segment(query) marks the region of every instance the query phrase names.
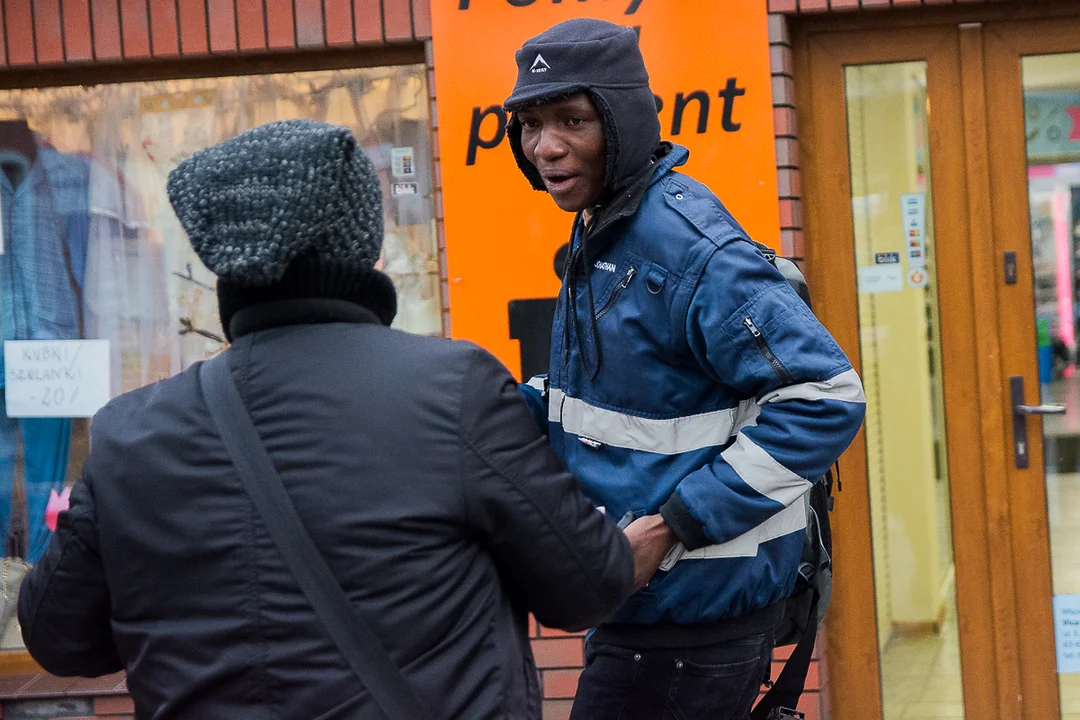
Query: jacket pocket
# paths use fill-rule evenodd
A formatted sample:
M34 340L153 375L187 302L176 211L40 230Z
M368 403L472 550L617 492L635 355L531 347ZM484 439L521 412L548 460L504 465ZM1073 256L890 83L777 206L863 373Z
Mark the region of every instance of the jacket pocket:
M595 313L595 320L598 321L604 317L612 308L621 296L627 289L634 280L638 273L638 268L631 263L626 272L615 287L611 295L602 307Z
M783 363L771 348L765 336L748 314L743 320L743 325L751 335L756 348L772 369L781 383L785 385L795 384L794 378Z
M741 720L746 707L751 703L764 676L764 663L761 659L755 658L739 662L711 665L679 660L676 664L676 669L669 696L676 712L676 716L685 720Z

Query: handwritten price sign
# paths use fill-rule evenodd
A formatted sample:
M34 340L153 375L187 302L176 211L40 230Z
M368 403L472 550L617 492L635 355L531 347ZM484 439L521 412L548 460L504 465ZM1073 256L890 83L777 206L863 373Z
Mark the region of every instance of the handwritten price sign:
M109 344L108 340L67 340L63 341L4 341L7 416L12 417L91 417L110 399Z

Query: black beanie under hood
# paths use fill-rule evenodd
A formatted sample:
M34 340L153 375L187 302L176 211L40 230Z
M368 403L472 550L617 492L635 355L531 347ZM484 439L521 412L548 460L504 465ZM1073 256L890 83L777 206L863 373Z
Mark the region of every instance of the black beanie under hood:
M632 29L601 20L583 18L566 21L527 41L516 54L518 77L513 93L504 103L505 110L514 113L507 125L507 137L518 166L536 190L547 191L537 168L524 156L521 141L522 127L515 113L519 110L578 92L586 92L603 118L606 145L605 200L635 181L649 164L660 143L660 127L656 105L636 32Z

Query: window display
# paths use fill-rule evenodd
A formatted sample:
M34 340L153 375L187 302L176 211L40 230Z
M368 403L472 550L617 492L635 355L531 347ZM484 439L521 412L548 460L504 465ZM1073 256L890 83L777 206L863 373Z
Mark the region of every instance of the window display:
M214 278L192 251L165 195L168 172L193 152L270 121L304 117L349 127L379 171L384 191L385 239L380 268L392 278L400 296L396 328L420 334L441 334L440 292L433 215L430 138L425 67L417 66L9 91L0 92L0 330L10 362L0 356L0 536L7 540L1 573L0 648L17 649L22 643L13 611L24 570L42 556L88 448L89 421L61 408L76 407L73 396L90 383L105 399L175 374L223 349L224 336L218 320ZM102 360L78 359L87 339L97 341ZM33 352L48 354L46 365ZM45 346L20 341L50 341Z

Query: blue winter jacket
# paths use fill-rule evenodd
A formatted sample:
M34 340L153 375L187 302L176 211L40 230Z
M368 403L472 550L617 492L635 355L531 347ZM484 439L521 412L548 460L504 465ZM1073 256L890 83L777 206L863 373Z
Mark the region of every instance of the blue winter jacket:
M675 170L687 160L689 151L675 146L658 164L636 212L593 234L588 241L589 273L579 273L575 323L567 330L567 281L562 288L553 328L547 397L535 381L521 388L535 411L545 412L550 442L593 501L614 521L661 512L681 542L649 585L630 598L608 622L626 624L717 622L770 606L792 593L807 525L803 497L854 440L864 418L865 400L860 380L836 342L708 188ZM584 229L580 217L575 224L571 251L582 243ZM597 356L597 342L603 358L598 375L590 380ZM594 336L586 283L592 283Z

